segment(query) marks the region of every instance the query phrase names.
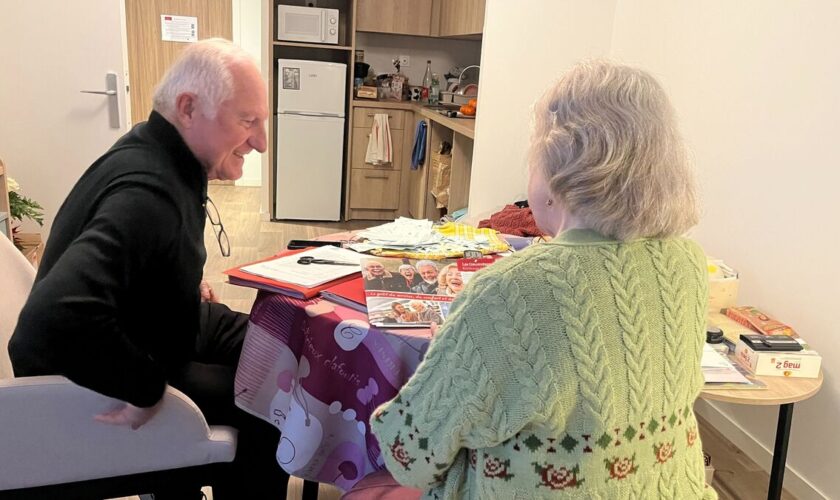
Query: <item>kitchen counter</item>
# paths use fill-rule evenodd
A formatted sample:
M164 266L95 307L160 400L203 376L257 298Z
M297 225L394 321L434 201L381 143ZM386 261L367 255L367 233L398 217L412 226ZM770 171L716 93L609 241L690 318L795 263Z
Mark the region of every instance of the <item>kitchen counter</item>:
M471 139L474 139L475 119L463 118L449 118L437 112L437 110L409 101L375 100L357 99L353 99L353 107L361 107L391 109L395 109L411 111L425 118L427 118Z

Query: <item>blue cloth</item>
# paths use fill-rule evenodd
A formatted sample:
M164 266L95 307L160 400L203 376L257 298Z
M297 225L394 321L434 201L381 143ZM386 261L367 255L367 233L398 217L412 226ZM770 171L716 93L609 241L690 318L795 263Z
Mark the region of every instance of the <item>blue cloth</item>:
M425 163L426 143L426 132L427 126L425 120L419 120L416 127L414 142L411 158L411 169L415 170Z

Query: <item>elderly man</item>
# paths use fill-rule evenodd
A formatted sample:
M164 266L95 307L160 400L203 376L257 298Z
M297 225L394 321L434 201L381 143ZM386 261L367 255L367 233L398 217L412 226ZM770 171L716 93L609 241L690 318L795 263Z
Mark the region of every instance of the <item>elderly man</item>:
M416 263L416 267L423 281L411 288L411 292L422 294L437 294L439 285L438 280L438 270L437 266L433 261L427 260L422 260Z
M240 411L233 404L233 381L248 317L217 303L202 302L199 289L206 252L204 245L205 213L216 230L223 255L229 255L227 237L207 192L207 179L234 180L241 176L245 154L266 149L265 121L269 115L265 88L258 68L243 50L224 40L210 39L188 46L155 90L153 110L147 122L137 125L87 170L59 209L33 288L8 347L16 376L60 374L99 393L125 401L121 407L95 418L101 422L138 428L154 416L167 383L184 391L197 403L210 423L234 425L240 432L238 451L229 477L214 490L214 498L285 498L285 476L274 457L279 435L274 427ZM171 485L168 491L156 492L156 498L200 498L200 493Z
M440 315L434 310L427 306L425 302L418 300L412 300L409 304L412 310L417 316L417 321L440 325L443 321Z
M384 266L379 261L373 260L367 260L364 264L364 271L363 275L366 281L366 289L389 291L407 292L408 288L403 277L399 275L396 276L386 270Z

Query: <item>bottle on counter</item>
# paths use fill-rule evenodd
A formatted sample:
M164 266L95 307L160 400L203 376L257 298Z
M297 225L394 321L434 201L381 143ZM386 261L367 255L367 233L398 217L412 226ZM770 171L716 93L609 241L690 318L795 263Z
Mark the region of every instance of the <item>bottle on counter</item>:
M425 73L422 81L421 92L421 96L420 101L424 104L428 104L430 91L432 84L432 80L431 61L427 59L427 65Z
M440 78L438 74L434 73L432 75L429 97L429 104L434 105L438 105L440 97Z

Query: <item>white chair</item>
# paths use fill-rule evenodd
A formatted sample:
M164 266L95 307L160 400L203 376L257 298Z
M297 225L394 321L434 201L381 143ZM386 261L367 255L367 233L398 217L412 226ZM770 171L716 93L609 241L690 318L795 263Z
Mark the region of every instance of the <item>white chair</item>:
M230 427L208 426L200 410L185 394L167 386L162 407L153 419L135 432L126 426L113 426L94 421L93 416L108 410L120 402L79 386L60 376L48 376L13 378L7 348L8 341L33 282L35 271L8 239L0 235L0 465L0 498L105 498L148 493L163 485L179 482L197 486L212 485L214 480L233 460L236 450L236 430Z

